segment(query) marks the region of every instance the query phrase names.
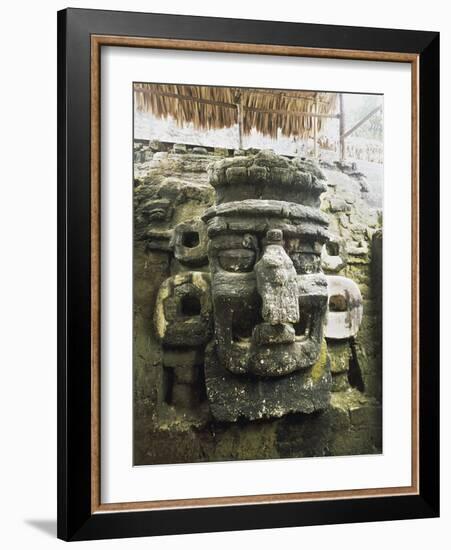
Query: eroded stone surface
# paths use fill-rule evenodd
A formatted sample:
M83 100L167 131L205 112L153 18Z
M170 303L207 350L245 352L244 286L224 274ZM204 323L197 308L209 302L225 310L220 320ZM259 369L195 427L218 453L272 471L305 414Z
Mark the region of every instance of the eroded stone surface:
M331 235L329 241L323 246L321 254L321 267L325 273L329 274L332 273L338 273L346 267L347 263L347 249L345 240L341 238Z
M182 253L176 259L174 236L178 228L190 231L190 225L216 203L214 190L208 181L207 166L223 158L228 162L238 157L254 157L260 151L232 151L222 150L196 151L188 145L183 153L173 153L173 144L154 144L135 150L140 155L135 164L135 210L141 218L135 220L135 310L134 377L135 381L134 414L134 464L183 462L372 453L381 452L380 404L381 390L380 316L379 286L374 284L382 272L373 252L380 249L377 232L381 219L375 210L367 207L361 178L347 175L337 166L320 170L315 162L284 158L281 167L291 166L311 173L321 185L327 182L327 192L320 196L322 213L300 204L288 208L270 205L267 201L284 202L268 198L261 212L253 216L252 202L259 196L250 196L239 209L227 202L222 216L216 209L209 220L210 261L201 253L197 265L187 263ZM335 267L322 261L322 268L328 273L339 273L354 280L361 290L366 310L354 346L365 394L349 387L350 345L339 340L328 340L331 371L327 390L316 400L317 412L294 412L296 407L287 407L281 416L265 417L269 409L261 405L249 412L260 418L257 422L237 413L238 421L216 422L204 388L203 338L186 341L182 346L156 343L151 317L161 281L173 275L195 271L208 274L217 265L218 289L234 274L235 282L229 285L230 297L239 322L237 338L245 346L253 336L259 346L291 345L294 323L269 324L254 306L261 298L256 290L255 266L265 249L265 236L271 229L280 229L284 236L284 249L296 270L299 295L304 297L294 338L308 335L308 319L302 313L314 306L318 293L327 299L327 286L320 285L323 246L330 235L349 244L352 253L345 259L345 248L339 251L341 263ZM299 374L307 380L313 369L308 367L286 375L277 367L270 377L274 382ZM226 377L243 381L251 377L260 383L269 377L241 373L238 360L236 372L224 371ZM331 212L329 198L335 196L345 201L344 211ZM297 405L298 409L310 411L305 393L304 405ZM275 398L271 404L275 415L280 411ZM242 177L232 172L229 181ZM331 395L330 402L324 406L326 394ZM225 396L231 388L225 383ZM278 366L278 360L267 363ZM304 386L298 377L298 387Z
M254 156L228 158L210 166L210 178L216 189L217 204L206 211L203 217L207 227L215 322L215 340L218 360L222 368L238 376L248 374L263 377L282 377L299 370L310 368L318 359L322 343L327 293L326 279L320 271L320 256L322 246L327 239L327 219L319 210L319 193L325 189L310 164L293 163L272 153L262 152ZM284 185L297 190L295 203L281 200L281 189ZM256 198L246 198L254 186L261 186Z
M281 378L268 377L264 378L256 378L251 375L237 376L223 368L218 360L218 356L213 344L206 350L205 369L207 396L213 416L220 421L234 422L241 418L252 420L281 417L289 413L301 412L310 414L315 411L326 409L329 403L330 397L331 378L326 346L324 344L316 364L307 371L296 371Z
M182 222L175 227L172 238L171 243L174 253L174 257L182 264L192 267L198 267L207 263L207 240L206 227L203 221L199 218L193 219Z
M358 286L350 279L344 277L331 275L327 277L329 299L328 300L328 309L326 326L325 331L326 338L331 339L347 339L356 336L362 321L363 313L363 308L362 297Z
M319 206L319 195L326 190L325 184L321 181L324 177L318 167L308 163L297 162L293 163L281 156L275 154L271 151L261 151L254 155L250 155L224 159L209 169L210 181L216 191L216 200L217 204L248 199L254 199L264 200L269 198L287 201L291 201L310 206Z
M210 293L210 279L208 274L193 272L179 274L167 279L160 287L156 301L154 319L156 333L163 345L176 347L199 346L208 342L212 334L212 307Z

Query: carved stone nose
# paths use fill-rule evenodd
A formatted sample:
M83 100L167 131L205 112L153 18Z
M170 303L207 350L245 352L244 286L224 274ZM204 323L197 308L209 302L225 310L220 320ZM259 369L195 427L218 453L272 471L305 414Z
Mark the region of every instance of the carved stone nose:
M275 325L289 323L296 323L299 319L299 304L296 271L290 258L283 248L283 236L281 230L268 230L266 237L266 246L262 256L255 266L257 288L262 300L262 317L268 324Z

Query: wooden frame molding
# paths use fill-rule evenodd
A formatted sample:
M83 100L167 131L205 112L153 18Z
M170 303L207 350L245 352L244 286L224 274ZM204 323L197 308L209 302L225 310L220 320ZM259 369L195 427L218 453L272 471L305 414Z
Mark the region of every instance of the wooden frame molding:
M419 91L420 71L419 54L411 53L336 49L189 40L103 35L92 34L91 39L91 278L91 479L91 510L93 514L139 510L162 510L174 508L197 508L219 506L298 502L410 495L418 495L420 486L419 467L419 358L419 278L420 274L419 255L419 128L420 112ZM412 476L411 485L407 487L390 487L379 489L372 488L353 490L329 491L208 498L103 504L100 498L100 278L100 99L100 79L101 75L100 56L102 46L149 48L288 56L397 62L410 63L412 79L412 280Z
M156 14L68 8L58 12L58 417L58 537L67 540L83 540L347 523L438 517L440 504L439 359L439 104L440 36L437 32ZM222 53L286 56L407 63L411 66L411 176L411 223L412 237L411 260L411 309L412 313L411 370L412 376L411 459L411 483L405 487L366 488L358 490L328 491L134 502L101 503L100 394L100 292L101 278L100 239L101 173L100 97L101 53L103 47L204 51Z

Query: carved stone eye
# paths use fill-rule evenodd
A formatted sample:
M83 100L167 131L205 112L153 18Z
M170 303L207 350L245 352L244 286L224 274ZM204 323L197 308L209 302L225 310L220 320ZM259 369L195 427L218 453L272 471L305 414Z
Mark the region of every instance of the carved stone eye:
M338 256L339 254L339 245L337 242L333 241L330 241L326 243L326 250L328 255L331 256Z
M183 233L182 240L182 245L186 247L187 248L194 248L198 246L200 241L199 238L199 233L195 231L186 231Z
M148 217L149 221L165 220L166 218L167 213L167 209L161 208L157 208L150 210L148 213Z
M314 273L318 272L319 268L320 261L320 257L312 254L304 254L301 252L293 252L289 254L297 273L301 275L306 274Z
M199 218L194 218L180 223L175 227L171 243L173 247L175 257L181 264L196 267L207 264L207 242L206 229L204 224Z
M191 294L187 294L182 297L180 305L180 312L182 316L189 317L200 315L201 311L201 303L199 297L195 295Z
M230 272L251 272L254 266L256 258L256 254L254 250L244 249L232 249L228 250L223 250L218 253L218 258L221 268Z
M142 207L142 213L146 216L148 221L167 221L170 217L172 213L172 210L170 201L166 199L160 199L158 200L150 200L145 203Z

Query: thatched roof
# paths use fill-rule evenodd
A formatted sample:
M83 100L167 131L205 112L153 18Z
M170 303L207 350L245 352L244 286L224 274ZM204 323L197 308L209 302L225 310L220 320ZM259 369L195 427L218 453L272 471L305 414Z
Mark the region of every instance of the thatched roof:
M138 110L151 113L159 118L172 117L180 127L192 122L196 129L217 129L230 127L238 123L240 116L242 121L242 130L244 134L249 134L253 128L263 134L276 138L278 127L284 136L294 136L305 138L313 135L314 120L317 120L317 131L321 130L326 115L335 115L336 94L305 91L256 89L165 84L135 83L134 89L136 106ZM311 116L316 111L317 116Z

